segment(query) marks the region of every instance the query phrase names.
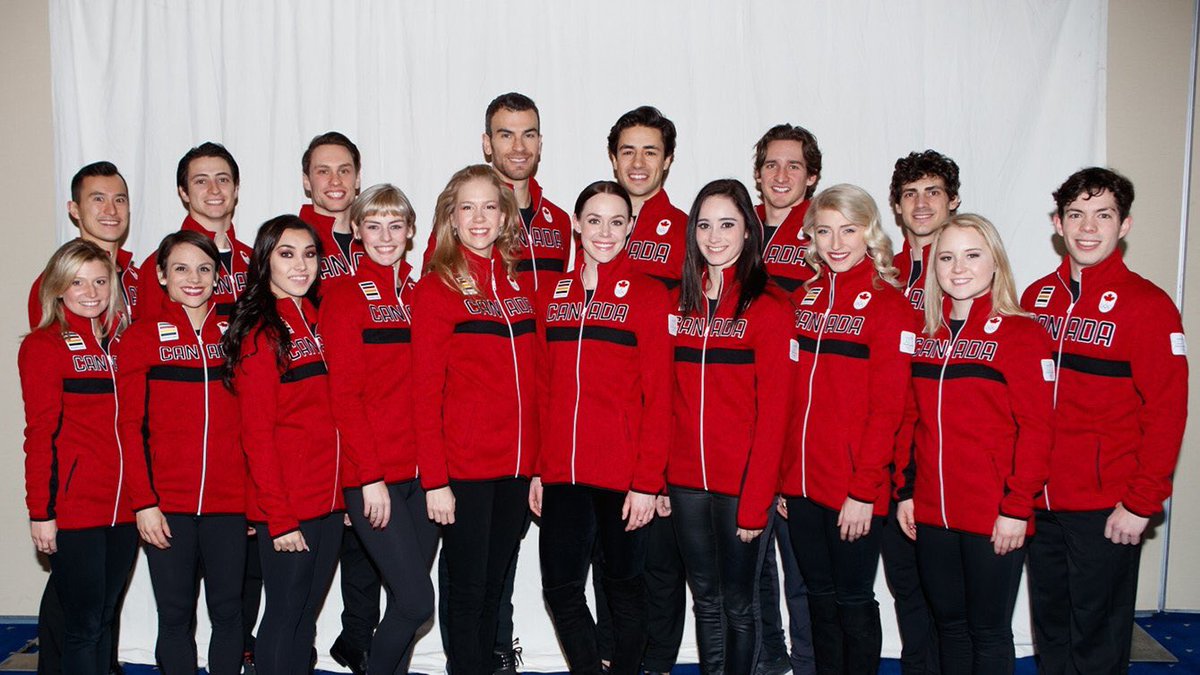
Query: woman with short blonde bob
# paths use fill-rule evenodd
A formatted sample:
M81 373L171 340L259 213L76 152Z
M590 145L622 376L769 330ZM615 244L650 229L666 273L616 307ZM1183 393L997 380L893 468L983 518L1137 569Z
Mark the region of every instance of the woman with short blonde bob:
M873 589L880 552L879 532L887 512L890 493L889 473L896 433L901 427L915 329L911 307L897 287L889 237L883 232L875 201L863 189L842 183L822 191L811 202L802 230L812 241L806 257L817 275L795 291L797 339L792 353L799 362L796 384L796 411L782 464L780 511L786 515L795 553L808 589L817 672L871 674L878 670L881 645L881 626Z
M917 565L938 629L942 672L980 675L1013 673L1015 659L1011 623L1024 558L1026 537L1033 534L1033 502L1048 476L1053 407L1053 364L1048 334L1019 306L1011 269L996 227L976 214L951 216L930 245L933 272L926 277L925 329L916 342L912 366L914 395L918 410L912 462L897 456L898 517L902 530L916 541Z

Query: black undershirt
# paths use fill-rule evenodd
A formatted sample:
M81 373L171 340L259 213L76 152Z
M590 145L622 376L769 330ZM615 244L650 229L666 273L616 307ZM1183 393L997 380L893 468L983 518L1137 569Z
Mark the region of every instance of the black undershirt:
M227 251L219 251L220 261L227 274L232 274L232 261L233 253L232 249Z
M770 242L776 232L779 228L779 226L773 226L764 224L764 242Z
M923 267L923 261L919 259L914 258L907 286L911 287L915 285L919 279L921 275Z
M530 225L535 215L535 211L531 204L531 207L520 208L520 214L523 222L526 227Z
M966 320L954 319L949 319L949 328L953 337L956 337L961 330Z
M353 238L353 233L343 233L334 231L333 234L335 241L344 256L350 249Z
M590 304L595 291L594 289L585 289L585 305Z
M708 313L710 318L715 316L717 309L718 299L707 299L708 309Z
M1078 301L1081 291L1080 282L1076 280L1072 279L1069 282L1069 288L1072 298L1072 302Z

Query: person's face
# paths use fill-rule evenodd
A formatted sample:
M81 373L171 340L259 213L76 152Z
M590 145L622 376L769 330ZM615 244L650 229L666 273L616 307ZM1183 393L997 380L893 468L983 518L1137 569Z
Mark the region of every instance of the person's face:
M357 195L360 185L360 178L349 149L339 145L328 144L316 147L311 154L308 174L303 176L304 189L311 199L314 207L318 212L327 215L341 213L348 209Z
M482 141L485 155L491 158L492 166L510 182L524 181L531 177L536 171L540 157L542 143L537 112L532 110L516 111L501 108L493 115L491 125L491 135L484 134Z
M624 199L612 194L596 194L586 201L580 213L575 219L574 228L579 235L585 258L590 265L604 264L611 261L623 250L631 228L629 209Z
M616 155L610 157L616 181L635 199L642 199L651 196L661 188L674 157L666 157L662 133L657 129L644 126L634 126L622 130L619 135Z
M484 178L475 178L463 184L457 191L454 204L453 226L457 238L467 249L483 257L491 257L492 247L500 233L502 214L499 190L492 182Z
M413 235L413 230L407 218L398 214L382 213L365 216L361 223L352 223L353 234L360 239L368 257L376 263L385 266L394 265L403 258L407 250L409 241Z
M270 287L276 298L301 298L307 294L315 280L319 262L316 243L307 231L299 229L288 229L283 231L278 242L270 254Z
M707 198L701 205L697 220L696 237L700 252L709 266L722 270L736 263L748 237L745 220L733 200L724 196L716 195Z
M126 184L122 178L115 176L88 176L83 179L80 188L80 202L70 201L68 205L69 214L79 225L81 238L101 244L119 244L128 231L130 210Z
M238 194L238 187L233 178L231 168L225 159L218 157L199 157L189 162L186 186L178 190L181 198L194 218L198 215L213 221L222 220L232 215L236 205Z
M215 279L215 263L199 248L191 244L183 243L173 247L164 265L157 270L158 282L165 287L168 297L174 302L190 308L203 308L213 294Z
M817 212L813 228L813 243L819 256L832 271L840 273L851 269L865 257L868 249L865 237L866 228L850 221L840 212L834 209L822 209Z
M804 199L808 188L814 185L818 179L818 175L809 173L804 157L804 144L794 140L776 140L768 143L762 167L757 171L755 177L765 203L775 209L791 208Z
M1066 206L1062 217L1055 215L1053 220L1057 232L1063 239L1069 255L1077 270L1090 267L1103 261L1116 250L1120 240L1126 236L1132 224L1132 217L1120 218L1117 202L1111 191L1106 190L1093 197L1084 192Z
M948 219L952 212L958 208L960 201L957 196L951 199L947 192L943 177L929 175L901 186L899 203L894 205L895 213L900 216L903 226L913 234L919 237L925 237L934 233L938 227Z
M81 265L66 291L60 296L67 310L81 317L91 319L99 317L108 309L110 296L109 277L108 268L99 260L91 260Z
M990 291L996 268L996 262L982 234L974 228L952 226L942 231L939 237L934 259L937 281L945 294L955 300L961 301L980 297Z

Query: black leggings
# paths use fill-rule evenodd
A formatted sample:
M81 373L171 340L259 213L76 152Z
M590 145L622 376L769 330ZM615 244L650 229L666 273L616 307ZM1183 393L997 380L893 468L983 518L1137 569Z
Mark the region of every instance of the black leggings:
M438 527L428 519L425 492L416 479L387 485L391 506L391 519L384 529L374 529L363 514L364 503L361 488L345 489L345 502L355 531L378 570L387 593L386 610L370 644L368 665L370 672L390 674L396 672L414 641L415 634L433 613L434 593L429 571L436 549Z
M1011 625L1025 554L1024 546L1003 556L996 555L990 537L919 524L916 549L921 579L937 626L942 672L978 675L1012 675L1015 665L1015 654Z
M328 592L336 566L344 527L342 513L338 512L300 523L300 529L309 550L298 552L282 552L274 550L274 543L265 523L255 523L262 569L266 604L255 645L255 661L258 672L274 675L299 675L309 673L315 636L317 613Z
M193 675L197 669L197 652L193 630L196 613L198 577L202 569L205 581L205 597L212 628L207 670L213 675L240 674L242 657L242 631L241 594L245 567L246 521L243 515L218 515L198 516L167 514L165 518L171 532L170 547L164 550L150 545L145 546L158 614L158 633L155 656L162 673Z
M133 524L124 524L111 527L101 527L76 530L60 530L57 534L57 553L50 556L52 579L65 616L63 649L61 657L63 672L82 675L107 675L111 664L112 644L112 626L118 601L128 582L137 551L138 532Z
M451 672L457 675L490 675L497 628L497 614L506 575L519 545L522 531L527 520L529 481L521 477L488 481L451 481L450 486L455 497L455 523L442 528L444 537L443 552L446 562L449 615L447 621Z

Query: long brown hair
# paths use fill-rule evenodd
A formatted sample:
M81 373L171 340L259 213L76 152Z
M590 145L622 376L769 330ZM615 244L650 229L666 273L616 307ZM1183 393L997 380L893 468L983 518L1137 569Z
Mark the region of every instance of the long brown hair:
M454 215L459 190L470 181L480 179L490 182L498 191L502 218L497 239L494 244L501 256L508 276L515 277L517 259L521 244L520 238L521 218L512 192L488 165L478 164L465 167L453 175L437 199L433 220L434 248L425 273L435 273L449 287L461 293L460 279L470 279L470 272L466 258L461 251L454 227Z

